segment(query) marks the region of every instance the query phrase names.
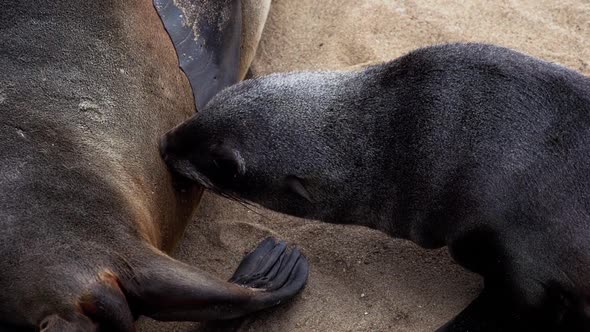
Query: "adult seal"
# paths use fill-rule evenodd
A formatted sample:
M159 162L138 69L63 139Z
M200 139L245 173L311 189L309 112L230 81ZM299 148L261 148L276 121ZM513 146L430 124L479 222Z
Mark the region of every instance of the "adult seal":
M196 111L190 83L180 70L174 46L151 0L95 1L9 0L0 4L0 241L0 331L134 331L134 319L142 315L162 320L212 320L232 318L284 302L301 291L307 277L307 262L297 249L288 249L285 242L268 239L244 259L231 279L227 281L180 262L167 255L180 237L200 197L201 189L184 181L175 181L161 159L157 148L159 136ZM194 61L207 64L199 67L224 76L239 77L240 61L218 63L198 56ZM222 48L235 58L243 41L228 44L204 43L202 54L220 54ZM205 85L210 95L232 82L226 81L211 91L209 80L205 79L192 85L195 92ZM223 11L225 20L241 22L231 8ZM209 31L198 35L205 40L224 37ZM192 23L215 19L196 15ZM201 7L214 1L199 1ZM218 34L231 30L219 29Z
M221 193L293 215L330 222L362 225L410 240L428 249L447 246L457 263L485 277L484 291L463 311L439 331L586 331L590 329L590 79L575 71L497 46L478 44L450 44L419 49L393 61L357 71L276 74L244 82L223 91L210 102L205 110L166 134L161 145L166 162L179 173Z

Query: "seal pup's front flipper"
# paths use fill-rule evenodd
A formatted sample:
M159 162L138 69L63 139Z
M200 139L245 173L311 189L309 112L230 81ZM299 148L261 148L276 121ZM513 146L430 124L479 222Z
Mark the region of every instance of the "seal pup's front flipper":
M197 109L202 109L211 98L219 91L226 87L236 83L240 80L240 67L242 24L242 9L240 0L152 0L175 47L180 66L188 78L192 88Z
M269 238L260 243L257 248L245 257L229 282L220 280L198 269L175 260L164 254L156 253L149 261L150 265L135 269L133 279L120 280L130 301L136 304L137 313L159 320L168 321L200 321L233 319L260 310L281 304L292 298L302 290L306 283L309 269L307 260L296 248L288 249L286 243Z

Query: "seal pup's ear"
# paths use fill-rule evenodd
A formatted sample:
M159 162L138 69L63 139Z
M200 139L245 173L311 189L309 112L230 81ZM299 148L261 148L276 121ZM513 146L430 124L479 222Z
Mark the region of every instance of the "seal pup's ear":
M313 203L311 196L305 187L303 181L304 180L299 177L294 175L288 175L285 179L286 184L288 189L300 196L308 201L308 202Z
M214 163L220 171L225 172L231 173L235 176L240 175L244 175L246 171L246 167L245 162L238 150L225 143L220 143L212 146L210 151Z

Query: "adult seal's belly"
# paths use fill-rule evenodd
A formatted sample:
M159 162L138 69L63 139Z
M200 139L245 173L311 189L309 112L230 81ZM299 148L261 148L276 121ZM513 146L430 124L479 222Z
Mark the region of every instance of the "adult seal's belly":
M179 68L174 46L164 28L153 3L147 0L70 2L26 1L6 1L0 8L0 127L0 252L5 259L0 264L0 324L17 329L39 328L49 331L89 330L131 331L135 317L143 315L165 320L200 320L232 318L279 303L293 296L303 287L307 274L307 263L297 250L288 250L284 243L270 239L262 243L241 265L230 283L176 261L166 255L180 237L201 195L201 188L174 179L160 160L157 143L161 134L195 112L194 98L189 82ZM239 62L218 69L221 74L239 78ZM272 266L274 282L264 279L268 264Z

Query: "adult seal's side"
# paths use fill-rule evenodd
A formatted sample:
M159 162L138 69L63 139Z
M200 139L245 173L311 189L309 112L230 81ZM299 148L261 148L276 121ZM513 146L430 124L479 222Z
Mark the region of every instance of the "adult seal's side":
M235 24L246 21L253 31L257 9L240 0L183 0L184 7L176 7L177 1L157 1L157 8L151 0L92 1L9 0L0 2L0 331L32 331L54 332L93 331L124 332L135 331L134 320L142 315L161 320L220 320L234 318L285 302L301 290L307 278L308 262L297 249L289 250L283 241L266 240L243 260L233 277L227 281L176 260L167 255L181 237L202 192L198 187L173 178L161 159L157 145L162 134L195 112L195 102L204 103L216 92L239 78L244 57L240 47L257 44L256 38L235 36ZM198 9L189 16L180 11L190 4ZM201 53L175 53L195 49L196 42ZM250 9L245 16L239 8L239 3ZM187 37L179 42L180 32Z
M457 263L485 277L485 288L478 298L440 331L586 331L590 329L590 93L590 79L577 72L500 47L477 44L453 44L420 49L391 62L354 72L309 72L274 75L244 82L218 94L204 111L170 132L161 143L165 159L174 169L212 189L294 215L339 223L354 223L374 228L431 249L447 245Z

